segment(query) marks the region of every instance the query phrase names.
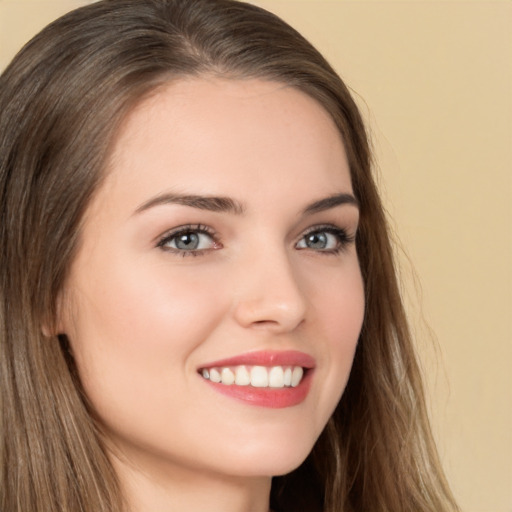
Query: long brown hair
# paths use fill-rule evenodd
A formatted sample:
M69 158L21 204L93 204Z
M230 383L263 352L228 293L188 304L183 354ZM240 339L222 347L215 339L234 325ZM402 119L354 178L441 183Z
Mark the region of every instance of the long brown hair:
M0 441L0 509L5 512L100 512L124 510L119 485L102 443L101 432L92 418L65 337L50 335L56 312L56 299L80 242L81 219L93 194L100 185L111 143L120 123L133 106L160 85L181 77L208 74L236 78L259 78L289 84L316 99L330 113L343 137L350 165L353 188L362 209L357 246L366 291L366 314L349 382L341 400L309 457L296 471L273 479L270 505L277 511L338 512L445 512L457 509L443 474L430 430L421 379L398 289L386 221L371 171L371 157L361 117L348 89L322 56L298 33L275 16L255 6L230 0L106 0L75 10L50 25L25 46L0 78L0 391L2 411Z

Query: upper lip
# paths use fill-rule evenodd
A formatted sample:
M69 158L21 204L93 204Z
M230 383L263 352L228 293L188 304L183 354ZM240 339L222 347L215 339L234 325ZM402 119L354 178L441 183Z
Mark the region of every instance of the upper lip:
M214 361L203 365L199 368L225 367L230 366L250 365L267 366L300 366L307 369L311 369L315 367L315 359L311 356L303 352L292 350L282 351L266 350L262 351L249 352L232 357Z

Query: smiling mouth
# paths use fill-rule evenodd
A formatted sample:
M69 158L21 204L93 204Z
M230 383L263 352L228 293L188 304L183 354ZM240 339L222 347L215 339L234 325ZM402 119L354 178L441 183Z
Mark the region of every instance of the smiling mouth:
M316 365L315 359L310 355L296 350L263 350L250 352L204 364L197 368L198 376L214 391L226 396L243 402L248 405L279 409L295 406L305 401L308 395L315 371Z
M256 388L267 388L280 389L293 387L297 387L301 382L308 369L298 366L281 366L240 365L236 366L223 366L199 369L199 374L205 379L211 382L222 384L226 386L244 386Z

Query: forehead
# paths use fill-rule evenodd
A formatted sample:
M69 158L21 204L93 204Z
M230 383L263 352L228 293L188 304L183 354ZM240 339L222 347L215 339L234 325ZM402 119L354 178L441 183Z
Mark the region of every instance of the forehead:
M319 193L330 193L333 188L351 190L350 177L342 139L330 115L317 101L297 89L280 83L258 80L224 79L203 77L178 80L160 88L131 111L122 124L115 140L107 171L106 185L125 181L135 185L140 196L158 192L158 187L178 188L181 193L191 188L196 193L243 195L249 192L253 195L270 179L274 185L288 185L292 179L307 192L313 179L323 189Z

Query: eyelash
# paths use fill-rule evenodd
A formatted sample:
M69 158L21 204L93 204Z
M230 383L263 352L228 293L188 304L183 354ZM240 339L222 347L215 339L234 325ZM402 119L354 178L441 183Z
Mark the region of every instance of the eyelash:
M355 242L355 235L348 234L347 230L338 227L334 225L327 224L325 225L317 225L307 230L302 235L298 243L311 235L325 233L333 235L337 238L337 244L335 248L323 250L317 250L311 249L315 252L324 255L337 255L346 250L349 246ZM305 250L301 248L300 250Z
M210 236L214 244L220 246L218 248L220 248L222 244L212 229L207 226L200 224L191 225L193 224L178 227L167 233L159 240L157 246L163 250L183 257L190 256L202 256L211 251L217 249L215 248L208 249L188 250L181 250L165 246L170 243L181 235L191 234L191 233Z
M207 226L200 224L191 224L178 227L167 233L158 241L157 246L163 250L183 257L192 256L201 256L205 255L211 251L222 247L221 241L213 230ZM349 235L346 230L333 225L316 225L304 232L296 243L297 245L311 235L325 233L333 235L337 238L337 246L331 249L317 250L306 247L302 248L298 248L298 250L310 249L317 253L324 255L336 255L346 250L348 246L355 242L355 235ZM187 234L196 234L209 236L216 247L205 249L182 250L165 246L179 237Z

